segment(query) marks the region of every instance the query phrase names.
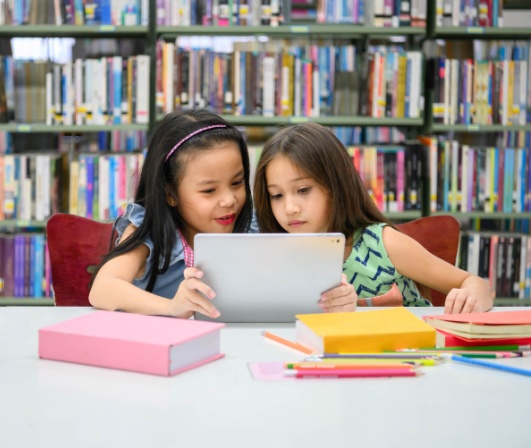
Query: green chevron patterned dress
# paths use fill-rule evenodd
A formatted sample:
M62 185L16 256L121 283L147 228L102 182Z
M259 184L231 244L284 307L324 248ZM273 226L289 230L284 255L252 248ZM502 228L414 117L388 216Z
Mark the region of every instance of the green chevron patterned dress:
M400 274L392 264L384 247L382 236L382 232L385 222L368 226L355 232L352 252L343 265L343 270L359 297L369 299L383 294L391 288L392 284L396 283L402 294L404 306L431 306L430 302L421 296L414 282L410 279Z

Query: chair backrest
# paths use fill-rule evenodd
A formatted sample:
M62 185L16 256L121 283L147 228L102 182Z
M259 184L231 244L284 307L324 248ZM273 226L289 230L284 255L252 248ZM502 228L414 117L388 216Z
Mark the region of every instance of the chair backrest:
M88 300L89 292L89 284L94 268L101 260L104 255L109 252L113 226L112 223L103 223L82 217L69 214L55 214L48 220L46 228L48 247L50 257L52 281L56 306L91 306Z
M437 215L417 219L406 223L396 225L397 229L419 242L423 246L430 252L436 256L449 263L455 265L457 258L460 236L460 226L458 221L453 216L447 215ZM434 306L444 306L446 295L437 291L424 287L422 288L430 292L429 298Z

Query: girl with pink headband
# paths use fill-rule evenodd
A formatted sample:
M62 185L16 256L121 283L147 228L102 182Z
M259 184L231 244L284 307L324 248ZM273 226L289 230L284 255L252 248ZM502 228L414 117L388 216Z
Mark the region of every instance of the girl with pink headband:
M141 172L134 202L127 205L124 215L116 220L115 226L118 236L117 244L102 261L93 277L89 299L91 304L100 309L125 311L138 313L190 317L195 311L216 318L219 314L211 300L215 294L201 279L202 272L194 268L193 253L194 236L198 233L223 233L256 231L252 226L252 203L249 180L250 172L247 146L240 131L217 115L204 110L167 114L159 124L151 140Z

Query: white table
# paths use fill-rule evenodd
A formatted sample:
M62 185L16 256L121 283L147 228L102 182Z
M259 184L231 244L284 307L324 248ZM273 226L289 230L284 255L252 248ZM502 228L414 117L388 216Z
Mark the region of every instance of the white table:
M531 444L531 378L489 369L449 363L434 367L424 367L425 375L417 378L386 378L263 382L252 379L247 367L248 361L295 360L300 356L263 339L259 331L267 329L287 338L294 339L294 325L233 324L222 330L222 349L226 354L225 358L185 373L169 378L38 359L38 328L90 312L93 308L0 307L0 448L59 447L209 447L360 447L458 447L529 448ZM531 358L503 361L531 369ZM443 312L435 308L413 310L419 315Z

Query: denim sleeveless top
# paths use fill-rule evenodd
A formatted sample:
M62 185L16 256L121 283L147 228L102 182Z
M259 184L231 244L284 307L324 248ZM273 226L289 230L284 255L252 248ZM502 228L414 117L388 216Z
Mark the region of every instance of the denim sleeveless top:
M171 252L169 266L166 272L158 275L152 293L169 299L173 298L180 284L184 279L185 263L183 245L177 233L176 240ZM138 228L142 224L145 214L145 210L143 206L135 203L128 203L125 212L116 222L116 230L120 238L127 227L131 224ZM149 248L149 254L146 260L146 268L142 277L133 279L133 285L146 290L149 279L149 273L154 262L153 255L154 244L151 237L147 237L143 243ZM253 219L249 233L256 233L258 227L253 213ZM159 266L162 267L164 260L162 258L159 262Z
M385 223L379 223L357 230L354 234L352 252L343 265L343 270L359 297L368 299L384 294L391 288L392 284L396 283L403 297L403 306L432 306L429 301L421 296L414 281L400 274L390 260L383 244L382 233Z

